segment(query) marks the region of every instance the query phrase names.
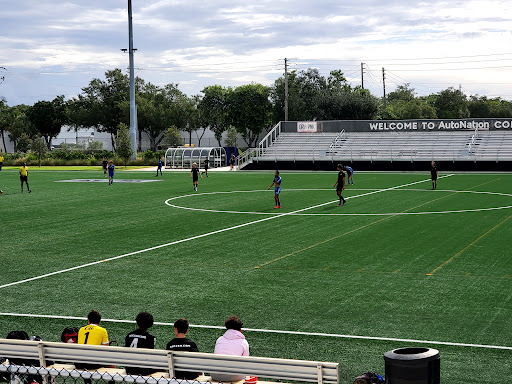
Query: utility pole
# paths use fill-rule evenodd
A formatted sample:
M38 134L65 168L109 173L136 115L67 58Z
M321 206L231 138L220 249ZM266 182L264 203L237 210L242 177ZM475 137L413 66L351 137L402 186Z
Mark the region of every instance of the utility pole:
M287 58L284 59L285 67L285 96L284 105L285 121L288 121L288 98L289 94L288 89L288 62Z
M136 160L137 152L137 112L135 100L135 89L134 66L134 60L133 37L132 14L132 4L131 0L128 0L128 11L129 33L129 61L130 83L129 98L130 96L130 134L132 146L133 151L132 160Z
M384 108L386 108L386 92L385 73L385 69L386 68L382 67L383 86L383 96Z
M361 63L361 86L363 90L364 88L364 63Z

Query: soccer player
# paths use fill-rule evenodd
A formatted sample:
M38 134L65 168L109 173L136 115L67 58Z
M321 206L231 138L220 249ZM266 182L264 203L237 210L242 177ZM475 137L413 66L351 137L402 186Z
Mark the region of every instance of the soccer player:
M338 206L343 206L346 202L346 200L342 197L342 193L345 188L345 174L343 170L343 165L338 163L337 167L338 173L338 178L336 182L332 187L336 187L337 194L340 200Z
M28 182L28 168L26 164L27 163L23 163L23 167L22 165L19 170L21 185L21 193L23 193L23 183L25 182L27 187L28 193L31 193Z
M2 169L4 158L1 152L0 155L0 172Z
M159 158L158 163L158 165L156 173L156 177L158 177L158 171L160 171L160 175L162 176L162 167L163 163L161 158Z
M353 179L353 175L354 171L353 170L350 166L346 166L345 168L347 172L347 182L350 186L351 183L352 185L354 184Z
M189 324L188 320L184 318L180 318L174 322L174 332L176 337L169 342L166 347L166 350L180 351L191 352L197 352L199 351L195 342L186 337L189 329ZM201 373L197 372L181 371L175 371L174 375L176 379L187 380L193 380L198 377Z
M279 175L279 171L277 170L276 169L274 178L272 184L266 189L268 190L273 186L275 186L275 193L274 197L275 201L275 205L274 209L278 209L281 208L280 199L281 185L282 179Z
M155 349L156 337L148 333L148 329L152 327L154 322L154 319L151 313L147 312L140 312L136 318L138 329L129 333L125 338L125 347ZM146 376L156 371L155 369L134 367L126 367L126 374Z
M191 178L193 178L193 183L194 191L197 191L199 175L202 179L202 175L200 173L198 168L197 167L197 163L194 162L192 166L191 173Z
M236 163L236 158L234 154L235 153L232 153L230 159L229 164L230 162L230 171L234 169L235 161Z
M436 163L433 160L431 163L431 172L432 188L433 190L437 188L437 185L438 171Z
M104 177L107 177L107 174L108 162L106 157L104 157L102 162L102 166L104 174Z
M207 178L208 176L208 170L209 164L209 160L210 159L206 158L203 163L204 165L204 175L205 173Z
M109 181L109 185L112 185L113 183L115 171L115 166L113 160L110 160L109 166L108 167Z

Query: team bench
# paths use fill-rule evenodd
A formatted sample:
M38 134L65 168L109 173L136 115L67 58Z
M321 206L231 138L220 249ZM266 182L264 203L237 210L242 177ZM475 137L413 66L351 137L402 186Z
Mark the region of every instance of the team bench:
M259 378L268 378L280 381L295 381L339 384L339 363L248 356L236 356L190 352L179 352L155 349L141 349L118 347L69 344L55 342L0 339L0 356L14 360L35 360L39 362L39 367L27 368L22 366L24 373L41 375L47 381L47 377L66 376L118 381L142 383L169 384L179 382L173 378L175 370L236 375L255 376ZM99 365L107 367L140 367L154 369L158 374L147 377L136 378L126 374L122 368L110 368L100 369L96 372L81 371L74 368L73 363L83 363ZM20 366L0 364L0 372L19 372ZM210 377L199 377L195 382L212 381ZM53 362L71 362L67 365L58 365Z

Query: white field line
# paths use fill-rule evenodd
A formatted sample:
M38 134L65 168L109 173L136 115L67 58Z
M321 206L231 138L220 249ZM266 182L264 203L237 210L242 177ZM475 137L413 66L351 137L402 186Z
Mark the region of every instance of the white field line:
M464 347L481 348L501 350L512 350L512 347L481 344L462 343L441 341L422 340L382 337L337 334L293 331L275 330L252 328L244 328L244 331L264 333L298 335L314 337L325 337L366 340L383 341L387 341L418 344L445 345L449 346ZM7 313L0 313L0 316L7 316L20 317L35 318L58 319L87 321L87 317L64 316L33 314ZM102 322L121 323L135 324L134 320L108 319L102 319ZM222 326L198 325L190 324L191 328L214 329L226 329ZM158 322L154 322L155 325L167 326L172 327L174 323Z
M1 289L29 282L68 272L96 265L101 263L115 260L167 247L218 234L236 229L286 216L294 215L294 214L337 202L339 200L334 200L328 202L315 205L310 207L304 208L298 210L260 219L242 224L202 234L179 240L140 250L100 260L72 267L49 273L9 283L0 286ZM352 197L353 198L370 195L416 184L428 181L430 180L423 180L414 182L402 185L374 191ZM451 174L443 177L453 176Z

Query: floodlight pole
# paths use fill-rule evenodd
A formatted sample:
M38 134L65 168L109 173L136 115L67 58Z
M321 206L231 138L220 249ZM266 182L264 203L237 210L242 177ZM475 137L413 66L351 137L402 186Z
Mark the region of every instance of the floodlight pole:
M288 62L287 58L284 59L285 67L285 94L284 105L285 121L288 121L288 96L289 98L288 91Z
M133 151L132 160L136 160L137 152L137 112L135 100L135 89L134 66L134 60L133 37L132 14L132 4L131 0L128 0L128 11L129 33L129 60L130 82L130 88L129 92L130 102L130 134L132 146Z

